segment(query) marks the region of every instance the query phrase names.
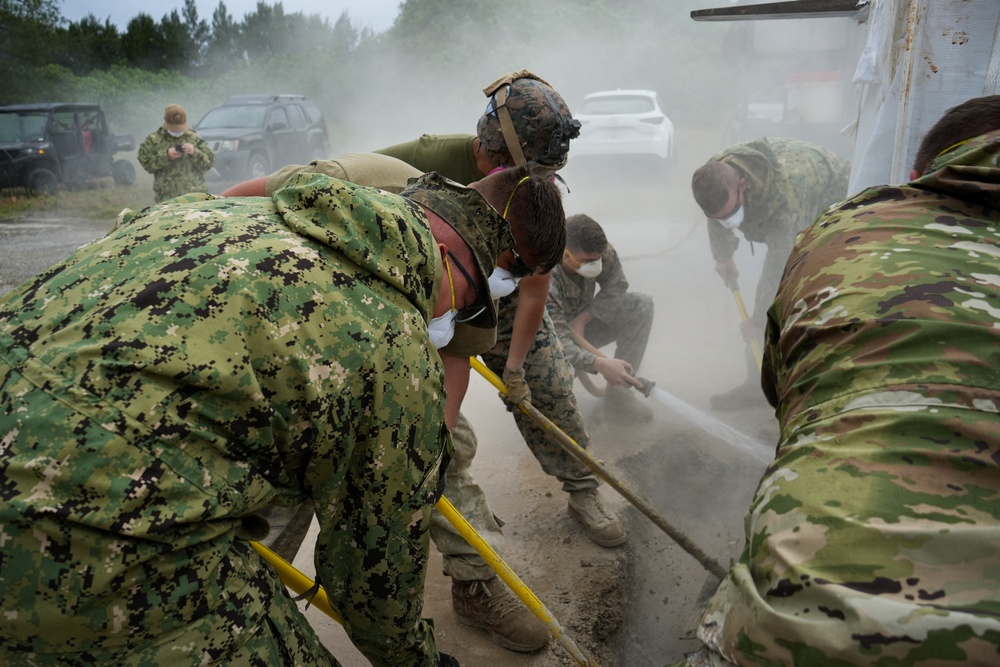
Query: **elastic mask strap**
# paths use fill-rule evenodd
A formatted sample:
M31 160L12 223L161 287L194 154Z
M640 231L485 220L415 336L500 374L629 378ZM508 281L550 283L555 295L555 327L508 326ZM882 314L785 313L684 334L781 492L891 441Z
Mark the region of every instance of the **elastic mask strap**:
M446 271L448 276L451 293L451 309L452 311L456 310L456 298L452 271L450 266L450 262L447 256L444 257Z
M526 176L521 178L512 190L503 212L502 217L506 220L508 211L517 189L521 184L530 178L530 176Z

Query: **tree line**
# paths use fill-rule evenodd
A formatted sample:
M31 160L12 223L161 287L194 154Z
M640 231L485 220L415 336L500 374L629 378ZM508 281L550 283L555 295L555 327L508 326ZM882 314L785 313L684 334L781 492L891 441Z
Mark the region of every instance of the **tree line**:
M358 131L396 122L400 109L432 106L454 112L455 122L445 114L440 123L463 122L452 131L474 132L467 119L477 117L483 102L475 93L501 72L528 67L549 79L573 107L584 93L609 87L640 87L658 90L672 116L701 118L719 108L707 98L726 86L720 55L723 32L718 26L695 25L688 17L689 10L718 4L718 0L548 0L544 4L528 0L403 0L394 26L381 33L355 28L346 12L332 23L319 15L285 11L281 2L258 1L255 10L237 20L220 0L211 17L201 17L193 0L159 18L137 12L124 29L92 15L73 22L60 15L61 0L0 0L0 104L45 101L89 101L103 104L112 124L139 135L152 129L166 102L183 103L193 120L231 94L270 92L304 93L320 103L337 143L349 148ZM396 140L384 129L385 141Z

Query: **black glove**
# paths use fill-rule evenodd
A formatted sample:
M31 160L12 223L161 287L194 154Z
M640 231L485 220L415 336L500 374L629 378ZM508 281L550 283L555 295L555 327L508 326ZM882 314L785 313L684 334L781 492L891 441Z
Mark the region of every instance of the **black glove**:
M439 653L439 658L438 667L461 667L457 659L451 656L444 653Z

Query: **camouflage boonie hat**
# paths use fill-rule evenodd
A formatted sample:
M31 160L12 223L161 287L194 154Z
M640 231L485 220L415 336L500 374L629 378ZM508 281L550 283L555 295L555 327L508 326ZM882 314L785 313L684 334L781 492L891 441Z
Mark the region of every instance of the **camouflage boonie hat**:
M459 234L470 248L482 279L482 287L488 294L488 278L496 266L498 257L506 250L515 247L509 224L487 201L478 191L450 180L434 172L429 172L416 179L412 179L401 195L428 208L439 216ZM467 324L480 328L494 328L497 324L496 302L488 297L484 313Z
M513 160L517 166L530 162L536 162L552 169L560 169L567 163L570 140L579 136L580 123L572 118L570 111L562 97L546 82L527 70L507 74L483 89L490 100L477 126L477 134L489 158L496 166L507 165Z

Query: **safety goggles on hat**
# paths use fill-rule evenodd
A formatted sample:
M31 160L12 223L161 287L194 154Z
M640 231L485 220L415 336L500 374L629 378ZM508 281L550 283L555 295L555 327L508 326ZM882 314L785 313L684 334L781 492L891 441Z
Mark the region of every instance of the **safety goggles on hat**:
M520 279L534 274L535 270L535 267L530 266L517 252L514 248L508 248L513 257L513 261L507 270L511 273L512 277Z
M490 98L485 113L497 118L507 148L516 166L521 166L527 164L510 112L506 106L513 82L523 78L537 81L544 85L542 91L555 119L556 127L550 136L549 143L543 154L534 157L532 161L551 169L558 169L564 166L568 160L568 154L570 140L579 136L581 124L577 119L565 119L551 93L551 85L527 69L507 74L485 87L482 92Z

